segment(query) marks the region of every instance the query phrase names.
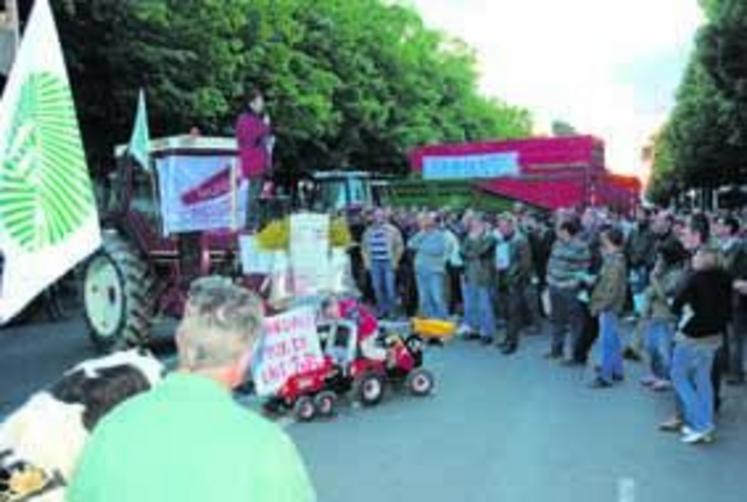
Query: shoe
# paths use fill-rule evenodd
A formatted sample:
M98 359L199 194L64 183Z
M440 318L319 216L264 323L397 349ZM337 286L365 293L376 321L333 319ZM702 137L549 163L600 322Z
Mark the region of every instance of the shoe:
M543 357L548 360L561 359L563 355L559 352L554 351L550 351L550 352L545 353Z
M492 344L494 340L493 339L492 337L481 337L481 343L483 346L487 346Z
M518 349L517 345L513 344L508 344L503 347L501 351L503 355L509 355L514 354L517 350Z
M645 387L651 387L656 384L658 380L655 376L651 375L649 375L640 379L640 384Z
M699 432L695 431L689 431L690 433L684 435L681 441L686 444L704 444L713 442L714 439L713 434L713 429L708 430Z
M626 347L623 352L623 358L629 360L638 362L642 361L642 358L640 354L634 349L630 347Z
M622 382L626 379L625 378L624 374L614 374L613 377L613 381L618 382Z
M745 383L745 378L743 377L731 377L726 380L727 385L732 386L743 386Z
M651 387L652 390L658 392L663 392L671 389L672 385L670 381L661 379L663 380L657 380Z
M670 418L659 424L659 430L667 432L679 432L685 424L681 418L676 416Z
M472 331L468 333L463 337L467 340L474 341L474 340L478 340L481 338L479 334L479 333Z
M509 342L506 340L504 339L497 343L496 347L500 349L503 349L509 345Z
M457 336L461 336L468 337L471 333L472 335L473 331L471 327L466 324L461 324L455 333Z
M609 382L600 377L597 377L589 383L589 387L595 389L607 388L612 387L612 383Z
M568 367L575 367L582 366L585 364L584 363L578 360L571 358L569 359L563 359L560 363L561 366Z

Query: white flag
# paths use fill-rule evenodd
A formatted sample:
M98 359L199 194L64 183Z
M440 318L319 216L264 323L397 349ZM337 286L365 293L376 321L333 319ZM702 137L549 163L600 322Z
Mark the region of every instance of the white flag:
M99 247L101 239L94 196L83 149L72 95L54 20L47 0L36 0L16 59L0 103L0 250L4 262L0 282L0 323L6 322L14 316L36 296Z

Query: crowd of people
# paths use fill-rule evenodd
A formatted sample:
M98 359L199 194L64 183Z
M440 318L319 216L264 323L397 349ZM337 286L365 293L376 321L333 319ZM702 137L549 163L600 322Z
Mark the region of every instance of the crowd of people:
M664 209L640 207L632 218L599 208L561 210L547 215L517 204L511 210L492 215L473 211L430 211L378 208L364 213L365 229L361 236L359 276L365 277L364 295L375 305L380 318L413 315L459 321L459 336L480 341L486 345L497 345L506 356L516 353L523 334L537 334L549 323L550 341L545 357L569 366L586 366L593 345L598 340L600 354L591 388L609 388L625 378L623 359L646 360L647 371L640 384L655 391L676 390L677 414L661 424L661 429L681 431L687 444L712 441L715 428L714 413L719 409L722 374L730 385L744 385L744 339L747 326L747 243L740 213L679 213ZM631 324L630 336L624 337L623 320Z

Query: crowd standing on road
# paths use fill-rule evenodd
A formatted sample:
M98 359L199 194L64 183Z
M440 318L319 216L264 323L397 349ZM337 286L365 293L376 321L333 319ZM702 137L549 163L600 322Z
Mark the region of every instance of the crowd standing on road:
M374 304L380 316L417 315L460 322L459 336L499 348L507 357L517 352L522 336L540 333L547 324L551 335L546 358L568 366L586 366L593 344L599 343L599 356L590 388L609 388L625 379L623 358L638 361L646 359L646 372L640 384L656 392L674 390L677 411L659 428L681 432L686 444L712 441L716 414L720 407L722 374L729 385L744 385L744 343L747 327L747 243L743 213L675 212L667 209L639 207L631 218L603 208L567 209L547 214L516 204L512 210L495 215L468 210L463 212L380 208L362 215L366 230L360 242L365 270L364 296ZM624 344L622 323L632 323L632 332Z

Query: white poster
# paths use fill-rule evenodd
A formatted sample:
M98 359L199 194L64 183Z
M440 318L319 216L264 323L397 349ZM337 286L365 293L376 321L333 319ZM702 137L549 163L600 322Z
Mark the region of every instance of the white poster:
M245 274L270 274L273 269L273 253L262 249L257 245L256 238L251 235L243 235L239 238L239 242L241 257L242 269Z
M245 179L237 183L232 183L231 178L237 159L234 155L170 155L156 161L156 168L158 172L164 229L166 235L185 232L242 228L246 221L248 183Z
M330 219L328 215L322 214L303 213L291 216L290 231L290 250L291 266L293 273L294 290L296 295L313 295L329 287L329 266L330 244L329 239Z
M265 319L263 334L255 352L252 365L252 373L255 389L258 396L269 396L277 393L290 377L319 369L325 363L316 329L316 316L313 308L299 308L280 315Z
M9 321L39 294L100 246L101 238L94 195L81 140L74 102L53 17L47 0L36 0L18 54L0 103L0 256L3 262L0 296L0 324Z

